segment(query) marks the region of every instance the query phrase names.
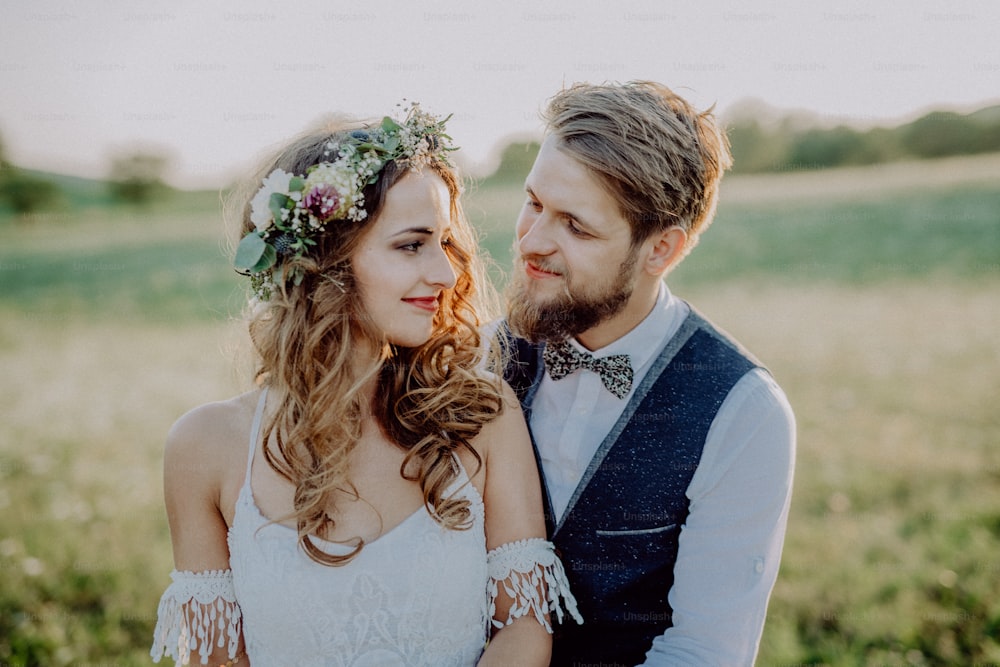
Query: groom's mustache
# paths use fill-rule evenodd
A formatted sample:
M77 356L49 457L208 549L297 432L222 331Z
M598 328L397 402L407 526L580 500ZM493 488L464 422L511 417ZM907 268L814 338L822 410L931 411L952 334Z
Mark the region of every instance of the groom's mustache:
M545 257L532 255L525 255L517 254L515 261L518 267L523 269L525 264L530 263L535 267L544 271L565 276L566 272L566 268L553 260Z

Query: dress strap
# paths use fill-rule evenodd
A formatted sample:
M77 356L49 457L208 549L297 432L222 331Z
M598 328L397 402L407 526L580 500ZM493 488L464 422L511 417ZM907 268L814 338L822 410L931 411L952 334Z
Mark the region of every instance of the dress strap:
M261 392L256 409L252 425L249 442L247 463L245 481L245 485L249 486L253 460L257 442L259 437L259 433L265 407L268 388L264 387Z

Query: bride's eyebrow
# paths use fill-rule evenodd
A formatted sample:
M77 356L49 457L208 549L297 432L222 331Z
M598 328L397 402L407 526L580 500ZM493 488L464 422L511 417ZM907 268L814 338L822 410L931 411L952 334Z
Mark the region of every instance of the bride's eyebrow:
M389 237L392 238L396 238L396 237L414 233L424 235L433 235L435 230L431 228L425 227L412 227L400 231Z

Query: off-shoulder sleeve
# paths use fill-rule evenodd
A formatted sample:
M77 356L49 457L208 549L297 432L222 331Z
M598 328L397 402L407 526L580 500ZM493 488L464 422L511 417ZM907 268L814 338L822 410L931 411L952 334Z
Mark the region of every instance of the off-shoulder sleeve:
M179 665L188 665L192 650L197 649L201 664L208 664L208 658L214 647L227 647L229 659L235 658L238 648L241 629L241 612L236 600L231 570L218 570L201 572L175 571L170 574L172 582L164 592L159 603L153 644L150 654L154 662L159 662L163 655L168 655Z
M496 599L500 586L514 600L505 623L493 618L493 624L497 629L512 623L514 619L533 613L537 621L551 634L552 628L546 617L547 613L554 613L561 624L565 612L569 613L577 623L583 623L560 560L555 553L553 544L541 538L532 538L504 544L488 552L489 593L490 599L489 611L491 618L496 615Z

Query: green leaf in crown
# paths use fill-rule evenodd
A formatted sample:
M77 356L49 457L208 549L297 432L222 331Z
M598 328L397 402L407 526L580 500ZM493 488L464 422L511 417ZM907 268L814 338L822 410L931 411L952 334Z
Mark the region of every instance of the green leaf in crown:
M258 233L252 232L244 237L238 245L234 262L235 268L255 273L259 273L272 267L276 261L277 255L273 247L266 243Z

